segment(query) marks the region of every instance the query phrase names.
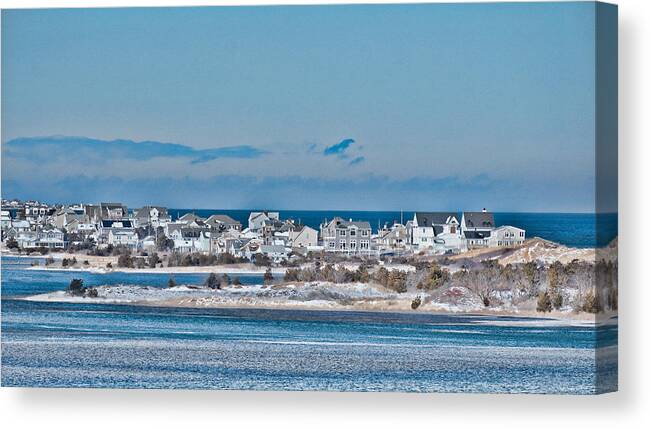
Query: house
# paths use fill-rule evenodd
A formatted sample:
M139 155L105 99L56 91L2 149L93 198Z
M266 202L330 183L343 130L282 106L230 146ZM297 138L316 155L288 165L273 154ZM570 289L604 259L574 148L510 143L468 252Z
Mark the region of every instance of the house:
M525 230L512 226L500 226L493 230L489 239L489 247L510 247L523 244L525 239Z
M169 223L167 226L167 236L174 241L174 251L182 253L203 252L202 248L205 246L205 236L201 237L203 233L209 231L207 229L198 227L191 227L181 223ZM200 243L204 240L204 244Z
M156 228L165 224L171 221L171 218L168 212L167 208L158 206L144 206L136 211L134 216L135 226L138 227L146 227L150 226Z
M40 248L57 249L64 249L67 244L64 231L56 228L52 226L48 226L34 231L26 231L18 233L15 239L20 247L27 250Z
M192 212L191 213L187 213L177 219L176 223L182 223L187 225L193 223L205 222L203 221L205 220L201 217Z
M418 250L423 250L428 249L440 252L460 250L462 246L462 235L460 229L460 223L458 219L458 213L454 212L416 212L410 224L409 233L410 244Z
M100 209L101 219L123 219L127 218L129 214L126 205L118 203L110 203L104 202L100 204Z
M491 237L492 233L495 228L495 223L493 213L488 212L485 208L479 212L463 212L462 214L461 229L466 249L481 248L485 248L491 246Z
M4 230L9 228L10 224L11 224L12 218L9 210L4 210L4 209L0 211L0 229Z
M377 242L378 246L385 250L404 250L409 242L409 238L407 229L403 224L396 223L390 229L386 226L378 232Z
M308 226L304 225L296 225L287 231L288 245L293 248L312 248L318 246L318 231Z
M371 246L371 227L369 221L352 221L352 219L345 221L340 217L336 217L330 221L322 224L320 228L321 238L326 252L343 253L347 255L369 255L373 252Z
M461 226L462 232L469 231L479 231L488 232L492 231L495 227L495 222L493 213L487 212L485 208L480 212L463 212L462 217Z
M97 241L100 246L111 245L116 246L123 245L133 249L137 248L138 244L138 236L135 230L132 220L128 219L105 219L101 221L99 229L97 233Z
M242 231L242 224L234 219L227 215L218 214L214 214L209 217L205 220L205 224L212 230L219 232L222 232L226 230L231 230Z
M249 216L248 222L248 226L249 230L254 231L260 231L265 225L265 221L267 226L271 225L275 221L280 221L279 212L272 212L265 211L261 212L251 212Z

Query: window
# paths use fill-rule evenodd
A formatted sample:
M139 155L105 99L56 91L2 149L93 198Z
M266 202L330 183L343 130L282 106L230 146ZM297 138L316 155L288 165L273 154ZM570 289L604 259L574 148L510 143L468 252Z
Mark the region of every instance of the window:
M340 230L339 231L339 236L344 236L345 238L346 234L346 230L344 229Z
M339 247L340 250L346 250L346 242L340 242Z
M335 247L335 243L336 242L332 241L330 242L329 243L329 247L334 249Z
M524 232L520 232L520 237L524 237Z
M350 231L350 235L351 237L355 237L356 235L356 231L355 229L351 229Z
M369 241L367 240L362 240L360 243L360 249L365 250L369 249Z
M362 230L361 233L362 236L369 236L370 231L368 230Z
M353 252L354 251L357 249L357 242L355 241L351 241L350 244L350 248Z

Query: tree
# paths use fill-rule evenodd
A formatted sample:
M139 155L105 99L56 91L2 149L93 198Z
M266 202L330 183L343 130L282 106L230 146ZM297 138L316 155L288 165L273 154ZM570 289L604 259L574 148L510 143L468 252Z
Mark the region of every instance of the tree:
M203 285L211 289L220 289L221 287L220 281L215 273L210 273L208 277L206 279Z
M274 278L272 272L270 268L267 268L267 269L264 274L263 279L265 283L269 283L269 282L273 281Z
M97 298L98 296L98 292L96 288L91 288L87 290L87 296L93 298Z
M416 288L420 288L428 290L432 290L440 287L446 283L449 279L449 274L447 270L441 268L436 262L432 262L428 269L426 279L418 284Z
M167 286L170 288L176 287L177 285L177 284L173 275L171 275L168 280Z
M563 302L563 297L561 293L561 286L563 282L564 276L564 270L563 266L560 262L556 261L548 268L548 285L549 295L551 300L552 306L556 309L561 309Z
M156 249L160 251L164 251L171 250L174 248L174 241L166 236L164 234L162 230L160 230L156 239Z
M160 259L157 253L155 252L148 256L148 264L150 268L155 268L156 266L160 261Z
M220 288L224 288L231 284L231 280L228 274L226 273L225 272L222 276L220 284Z
M75 296L83 296L86 290L83 284L83 280L81 279L72 279L68 287L67 292L72 295Z
M414 298L411 304L411 308L414 310L416 310L421 304L421 298L420 296L416 296L418 297Z
M295 282L299 281L299 277L300 271L299 269L294 269L290 268L285 271L283 280L286 282Z
M537 301L537 306L536 310L539 312L551 312L552 308L552 303L548 292L544 291L546 292L543 292L539 293Z
M593 290L589 290L586 294L583 300L582 310L589 313L597 313L602 311L603 309L599 295L594 292Z
M134 267L133 262L133 258L128 254L121 254L118 258L118 267L128 268L132 268Z
M259 266L267 266L265 267L271 266L271 260L267 255L260 253L259 253L255 255L254 265Z
M12 249L18 249L19 247L18 242L14 239L16 238L10 237L6 242L6 247L11 250Z

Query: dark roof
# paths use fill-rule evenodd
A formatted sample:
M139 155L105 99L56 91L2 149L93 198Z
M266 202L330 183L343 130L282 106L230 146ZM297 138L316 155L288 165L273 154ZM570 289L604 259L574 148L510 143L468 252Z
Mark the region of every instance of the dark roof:
M219 214L215 214L210 216L207 220L208 223L211 223L218 222L230 225L240 225L242 224L238 221L227 215Z
M356 227L360 229L371 229L371 224L367 221L348 221L344 220L340 217L336 217L328 224L330 224L334 221L337 228L341 228Z
M481 239L488 238L492 235L490 231L481 232L483 231L465 231L464 234L466 239Z
M129 228L133 227L132 224L131 220L102 220L102 227L105 228L109 228L113 227L113 223L122 223L122 227L125 228Z
M155 206L143 206L143 207L137 210L135 216L138 218L148 218L150 214L150 210L154 208L158 210L159 212L159 216L164 217L168 215L167 208L163 207Z
M448 223L448 221L451 217L455 218L458 223L458 213L454 212L416 212L416 219L419 227L424 227L436 225L443 225Z
M487 212L464 212L465 226L472 228L495 228L495 223L493 213Z

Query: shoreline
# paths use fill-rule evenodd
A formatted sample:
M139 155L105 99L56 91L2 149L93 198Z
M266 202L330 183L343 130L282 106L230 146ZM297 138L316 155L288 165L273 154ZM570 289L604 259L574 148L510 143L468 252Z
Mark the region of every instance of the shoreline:
M297 300L290 298L267 297L263 295L247 294L251 291L291 290L320 286L307 284L299 286L291 284L276 287L270 286L251 286L229 287L219 290L211 290L201 287L180 286L170 289L147 286L118 286L124 289L153 291L152 296L148 297L124 296L127 292L120 291L115 297L106 296L94 297L71 296L63 291L58 291L19 298L26 301L83 304L107 304L171 308L216 309L246 309L312 311L351 312L468 316L498 318L481 321L492 324L517 325L559 325L593 327L609 324L618 318L616 313L593 314L584 312L558 311L543 313L525 309L519 310L467 308L432 304L426 304L415 310L410 308L412 294L397 298L392 294L380 295L376 298L358 299L345 304L339 301L330 299ZM100 293L111 287L115 291L115 286L99 286ZM178 294L174 296L164 296L155 293ZM350 288L356 284L348 284Z

